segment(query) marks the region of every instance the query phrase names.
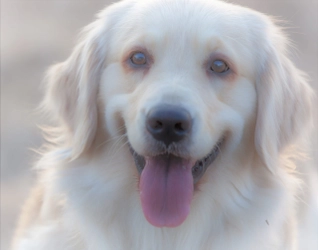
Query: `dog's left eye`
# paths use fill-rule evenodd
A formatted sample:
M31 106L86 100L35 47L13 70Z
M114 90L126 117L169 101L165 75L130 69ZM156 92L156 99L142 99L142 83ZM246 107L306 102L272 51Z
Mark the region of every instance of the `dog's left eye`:
M210 70L211 70L217 73L223 73L229 70L229 67L224 61L220 60L215 60L215 62L214 60L210 66Z
M133 54L130 58L130 60L133 64L138 65L145 65L147 63L147 59L145 54L141 52L137 52Z

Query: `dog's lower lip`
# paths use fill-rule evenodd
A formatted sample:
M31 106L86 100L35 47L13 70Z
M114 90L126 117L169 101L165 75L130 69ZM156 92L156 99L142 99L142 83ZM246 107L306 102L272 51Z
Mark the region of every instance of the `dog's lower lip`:
M226 137L222 136L215 145L209 154L204 157L196 162L192 168L193 181L195 185L198 182L204 174L206 170L212 163L217 157L220 151L221 146L224 144L225 138ZM132 153L139 175L142 171L146 163L145 158L145 157L138 154L136 152L132 147L129 143L130 151Z

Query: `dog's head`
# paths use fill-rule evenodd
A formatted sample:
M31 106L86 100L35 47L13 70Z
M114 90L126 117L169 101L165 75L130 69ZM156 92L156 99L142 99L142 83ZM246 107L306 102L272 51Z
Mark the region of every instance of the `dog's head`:
M70 148L73 159L96 147L96 131L104 130L107 139L125 135L128 143L122 146L130 150L140 176L139 186L141 201L144 213L149 222L156 226L179 226L188 215L193 194L203 180L210 181L206 173L218 168L228 168L227 164L220 164L220 157L228 159L232 166L257 155L274 174L279 153L297 138L307 122L311 92L301 72L291 63L286 55L288 42L280 29L267 17L251 10L217 1L176 1L172 0L132 1L127 0L111 6L101 13L96 21L87 28L81 41L68 60L53 67L49 73L49 85L44 103L60 120L59 140L62 146Z

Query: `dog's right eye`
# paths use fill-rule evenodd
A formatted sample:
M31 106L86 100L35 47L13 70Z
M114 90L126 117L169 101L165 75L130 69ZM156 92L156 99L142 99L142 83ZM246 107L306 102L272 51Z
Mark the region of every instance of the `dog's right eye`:
M145 54L141 52L137 52L135 53L130 57L130 61L135 65L145 65L147 63L147 59Z
M229 65L228 67L227 63L222 60L217 60L213 61L210 67L210 70L213 71L217 73L223 73L229 70Z

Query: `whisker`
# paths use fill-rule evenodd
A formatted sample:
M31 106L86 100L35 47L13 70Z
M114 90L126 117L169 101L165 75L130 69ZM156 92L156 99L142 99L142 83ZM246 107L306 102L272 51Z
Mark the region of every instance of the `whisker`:
M123 133L126 129L126 126L125 125L121 125L123 126L119 127L117 131L120 135L111 137L112 138L109 138L98 145L97 148L99 148L110 142L115 141L113 140L118 140L118 137L119 139L122 135L123 137Z

